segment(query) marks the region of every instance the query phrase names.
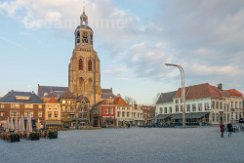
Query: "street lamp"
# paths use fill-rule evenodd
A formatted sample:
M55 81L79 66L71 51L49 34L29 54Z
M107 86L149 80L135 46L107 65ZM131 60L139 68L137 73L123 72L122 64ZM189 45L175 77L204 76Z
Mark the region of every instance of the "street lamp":
M186 104L185 89L185 75L183 67L180 65L166 63L165 65L167 66L171 66L176 67L180 70L181 78L181 98L183 103L182 114L182 126L185 127L186 118L185 117L185 108Z

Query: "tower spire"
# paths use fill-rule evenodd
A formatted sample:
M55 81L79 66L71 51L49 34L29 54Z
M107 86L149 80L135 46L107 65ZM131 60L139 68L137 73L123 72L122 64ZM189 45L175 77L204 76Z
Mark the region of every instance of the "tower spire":
M88 18L86 14L85 13L85 0L83 0L83 13L80 17L81 23L81 25L88 25Z
M86 1L84 0L83 1L83 13L85 14Z

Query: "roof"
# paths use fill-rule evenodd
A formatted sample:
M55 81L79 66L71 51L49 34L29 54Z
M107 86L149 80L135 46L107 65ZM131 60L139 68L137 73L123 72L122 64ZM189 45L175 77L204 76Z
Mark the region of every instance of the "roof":
M115 96L114 103L115 105L126 106L128 105L125 101L121 96L117 96L116 98Z
M176 94L176 91L172 92L164 93L161 93L156 103L157 104L171 102L173 102L173 99Z
M115 98L115 94L114 96L112 88L108 89L102 89L101 92L101 97L102 99L106 99Z
M239 97L243 97L243 94L239 91L235 89L232 89L228 90L223 91L227 93L228 93L229 96Z
M222 98L224 95L222 91L218 88L207 83L203 83L205 84L202 84L191 86L185 88L186 92L186 98L187 100L192 99L197 99L210 97L213 98ZM179 88L175 96L175 98L180 98L181 96L181 88Z
M73 94L69 91L68 90L64 92L60 95L60 98L70 99L74 99L75 98L74 94Z
M76 30L81 29L87 29L93 31L92 28L87 25L82 24L82 25L77 26Z
M50 97L47 101L47 103L57 103L57 99L56 98L52 96L53 97Z
M40 86L38 83L38 96L41 97L45 97L43 96L47 97L50 96L59 97L66 91L68 90L68 87L64 87L52 86Z
M42 102L41 98L37 96L34 92L21 92L15 91L11 90L13 91L8 92L5 96L0 99L0 102L18 103L42 103Z

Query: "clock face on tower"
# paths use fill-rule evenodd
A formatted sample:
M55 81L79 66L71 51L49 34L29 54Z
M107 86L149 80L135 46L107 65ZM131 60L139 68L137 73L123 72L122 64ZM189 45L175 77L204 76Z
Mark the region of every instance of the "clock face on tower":
M82 43L84 43L88 44L88 32L87 31L83 31L82 34Z

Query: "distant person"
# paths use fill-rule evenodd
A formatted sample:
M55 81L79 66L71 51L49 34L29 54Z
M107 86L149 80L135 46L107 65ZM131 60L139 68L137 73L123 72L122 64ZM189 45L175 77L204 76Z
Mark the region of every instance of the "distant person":
M231 137L232 136L233 128L232 124L230 122L228 125L227 123L228 136L229 137Z
M220 124L220 127L221 137L224 138L224 134L225 128L224 124Z

